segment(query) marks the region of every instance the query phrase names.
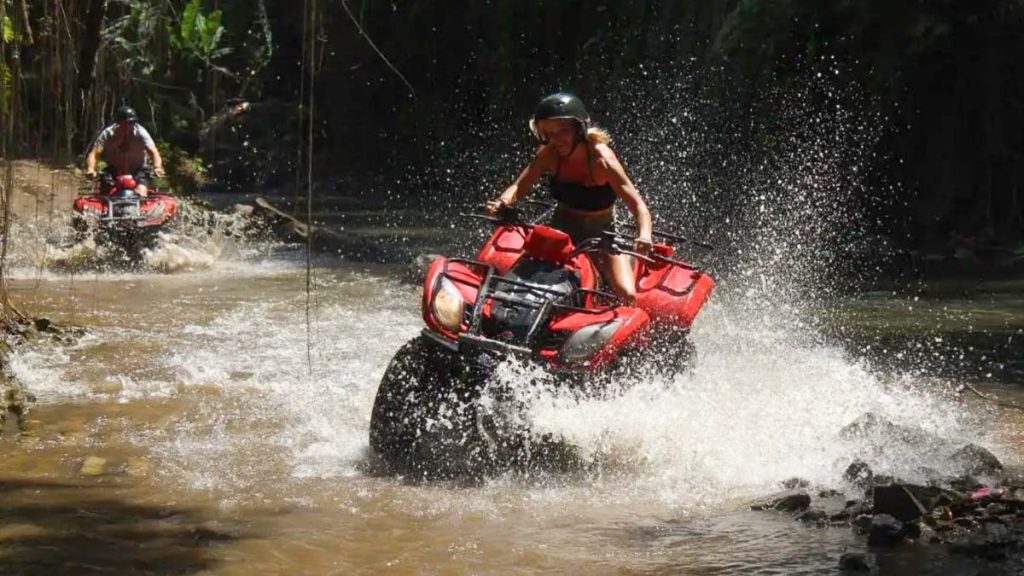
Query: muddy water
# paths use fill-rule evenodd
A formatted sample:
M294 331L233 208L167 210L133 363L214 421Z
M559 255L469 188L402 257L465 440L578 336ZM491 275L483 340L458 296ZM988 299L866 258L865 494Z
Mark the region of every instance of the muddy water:
M351 574L558 573L818 574L832 571L843 548L864 546L848 529L805 526L784 515L749 512L744 505L794 475L808 480L814 489L833 488L856 495L840 478L853 456L866 457L876 466L914 479L923 466L946 472L940 449L923 456L894 449L881 455L839 436L838 430L867 410L952 440L981 442L1010 464L1021 464L1022 414L955 397L938 368L881 366L806 328L800 318L774 315L724 286L695 329L697 368L669 382L641 380L613 400L581 402L550 390L534 394L529 414L535 430L564 438L597 465L573 473L542 477L511 474L468 485L449 483L418 485L376 474L366 448L369 414L378 380L394 350L420 330L417 290L397 281L398 269L325 259L314 265L313 291L307 300L305 265L299 253L283 251L253 259L222 259L199 271L170 274L85 273L74 276L26 271L12 286L31 313L88 327L88 333L70 345L39 341L18 351L13 368L37 399L21 436L5 435L0 446L0 561L5 573ZM886 573L946 573L970 563L935 550L911 548L880 558ZM979 385L1020 399L1015 386L987 380ZM528 384L519 367L509 365L497 376Z

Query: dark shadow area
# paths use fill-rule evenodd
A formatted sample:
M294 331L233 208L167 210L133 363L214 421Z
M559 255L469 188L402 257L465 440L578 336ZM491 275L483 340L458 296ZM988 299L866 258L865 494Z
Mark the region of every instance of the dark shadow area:
M79 484L16 479L1 479L0 487L0 573L11 576L20 575L87 574L195 574L213 568L217 562L210 553L211 547L233 541L239 537L215 528L194 510L177 507L156 507L124 501L98 494L101 489L85 483Z

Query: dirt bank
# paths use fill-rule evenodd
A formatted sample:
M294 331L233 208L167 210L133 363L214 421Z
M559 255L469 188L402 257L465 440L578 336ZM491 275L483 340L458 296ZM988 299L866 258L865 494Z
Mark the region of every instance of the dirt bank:
M69 212L73 201L80 189L84 192L90 186L81 171L74 166L54 164L36 160L13 160L13 177L14 185L11 196L12 216L17 220L24 223L35 221L49 221Z

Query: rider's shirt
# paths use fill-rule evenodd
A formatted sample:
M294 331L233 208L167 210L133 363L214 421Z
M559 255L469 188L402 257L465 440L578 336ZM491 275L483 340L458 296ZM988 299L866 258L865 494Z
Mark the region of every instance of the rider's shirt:
M147 146L155 146L153 139L145 128L138 123L134 123L123 127L115 123L103 129L94 140L93 145L101 147L103 160L120 174L132 174L145 166L147 162Z
M560 204L573 209L587 211L601 211L606 210L614 206L617 194L609 184L597 185L594 178L589 149L588 147L587 166L590 179L593 183L589 185L582 182L563 181L559 178L562 165L560 156L550 183L551 194Z

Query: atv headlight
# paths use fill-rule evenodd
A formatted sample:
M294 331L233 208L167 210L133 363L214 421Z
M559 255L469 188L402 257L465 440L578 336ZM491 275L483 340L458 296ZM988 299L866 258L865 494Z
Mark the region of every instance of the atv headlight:
M447 278L441 277L439 287L434 296L432 304L434 318L445 328L453 332L458 332L463 320L465 302L457 287Z
M619 319L584 327L574 332L563 344L560 353L560 360L568 363L585 361L591 359L600 349L617 331L622 323Z

